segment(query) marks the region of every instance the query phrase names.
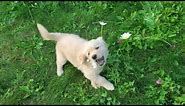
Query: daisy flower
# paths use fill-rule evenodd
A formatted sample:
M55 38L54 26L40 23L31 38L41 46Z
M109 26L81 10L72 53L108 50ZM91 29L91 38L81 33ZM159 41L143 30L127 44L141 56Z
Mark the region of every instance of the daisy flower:
M156 80L156 84L159 85L163 84L162 83L162 81L163 80L160 79Z
M132 35L128 32L123 34L122 34L120 38L121 39L127 39Z
M107 23L102 22L104 21L99 21L99 24L103 26L107 24Z

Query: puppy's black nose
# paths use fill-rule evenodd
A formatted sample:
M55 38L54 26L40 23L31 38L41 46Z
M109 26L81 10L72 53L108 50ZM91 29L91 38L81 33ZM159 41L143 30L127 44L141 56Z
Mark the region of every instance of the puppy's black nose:
M92 59L96 59L97 57L97 55L95 53L92 57Z

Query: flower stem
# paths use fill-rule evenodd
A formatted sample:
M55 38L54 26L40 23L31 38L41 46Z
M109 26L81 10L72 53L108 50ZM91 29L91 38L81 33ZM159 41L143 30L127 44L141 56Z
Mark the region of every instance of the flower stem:
M160 40L162 41L169 45L170 46L172 46L170 43L165 40Z
M102 37L103 29L103 24L101 27L101 35Z

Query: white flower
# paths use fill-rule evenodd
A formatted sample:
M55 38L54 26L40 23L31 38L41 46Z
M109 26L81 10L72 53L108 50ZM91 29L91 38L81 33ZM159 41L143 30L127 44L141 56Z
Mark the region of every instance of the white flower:
M160 79L156 80L156 84L160 85L161 83L162 85L162 81L163 80Z
M122 34L120 38L121 39L127 39L132 35L128 32L123 34Z
M90 62L89 58L88 60L87 58L87 62Z
M104 21L99 21L100 25L104 26L104 25L108 24L103 22Z
M92 62L92 64L93 68L97 68L97 64L94 62Z
M93 68L97 68L97 66L96 62L92 61L91 62L88 58L87 61L88 62L90 62L92 64Z

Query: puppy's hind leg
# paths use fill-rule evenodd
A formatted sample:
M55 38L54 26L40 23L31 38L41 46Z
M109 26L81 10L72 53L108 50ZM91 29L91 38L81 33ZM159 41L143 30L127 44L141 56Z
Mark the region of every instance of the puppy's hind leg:
M56 57L57 71L57 75L60 76L63 74L63 66L67 61L67 60L63 54L56 48Z

